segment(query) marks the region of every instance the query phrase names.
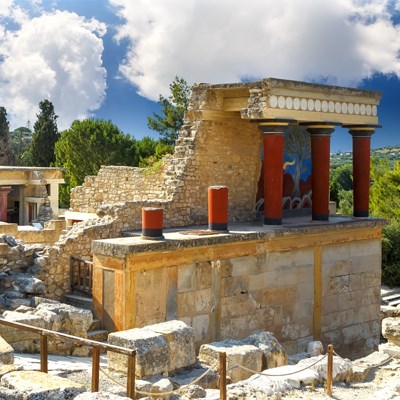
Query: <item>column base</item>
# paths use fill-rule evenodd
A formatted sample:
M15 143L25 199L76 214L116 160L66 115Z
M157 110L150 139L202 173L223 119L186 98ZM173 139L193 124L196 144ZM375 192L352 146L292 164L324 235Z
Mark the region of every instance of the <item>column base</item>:
M369 217L369 212L368 210L366 211L354 211L353 214L354 217Z
M323 214L312 214L312 220L319 221L329 221L329 215Z
M228 224L226 223L211 223L211 221L208 225L208 230L213 231L221 231L228 232Z
M264 225L282 225L282 219L280 218L269 218L265 217L264 220Z
M163 240L164 238L163 233L163 229L153 228L144 228L146 229L142 229L142 233L141 237L142 239L151 240Z

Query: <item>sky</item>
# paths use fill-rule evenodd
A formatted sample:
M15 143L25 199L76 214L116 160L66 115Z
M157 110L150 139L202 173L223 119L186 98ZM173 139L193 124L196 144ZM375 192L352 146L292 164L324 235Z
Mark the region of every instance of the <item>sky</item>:
M379 123L384 126L372 137L372 148L400 144L400 0L260 0L251 0L245 3L235 0L0 0L0 102L7 110L11 130L35 122L39 102L47 97L54 105L60 131L68 128L73 120L93 117L112 121L123 131L139 139L144 136L159 137L147 128L147 116L160 111L157 101L160 94L168 97L170 84L176 75L183 77L190 85L197 82L219 83L247 81L271 77L383 91L382 99L378 109ZM332 136L331 151L351 151L351 136L343 129L337 129Z

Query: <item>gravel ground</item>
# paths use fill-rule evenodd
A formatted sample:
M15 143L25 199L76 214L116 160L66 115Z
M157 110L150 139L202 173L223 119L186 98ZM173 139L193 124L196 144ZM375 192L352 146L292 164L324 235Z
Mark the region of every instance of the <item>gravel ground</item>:
M372 370L364 383L352 383L348 385L344 383L334 383L332 399L343 400L400 400L400 359L395 358L378 368ZM64 377L80 383L86 386L90 392L91 382L91 358L49 356L49 373ZM126 396L126 377L116 373L107 371L106 367L107 363L106 356L101 356L100 368L106 371L112 379L100 372L100 390L105 391L122 396ZM329 398L325 392L323 385L319 384L314 387L308 386L270 397L271 400L288 399L316 400ZM15 364L23 366L24 369L39 369L39 359L37 355L15 354ZM239 399L235 396L230 396L228 391L228 400ZM240 397L247 400L261 397L250 397ZM179 399L181 396L173 396L174 399ZM215 398L215 392L214 395L206 398Z

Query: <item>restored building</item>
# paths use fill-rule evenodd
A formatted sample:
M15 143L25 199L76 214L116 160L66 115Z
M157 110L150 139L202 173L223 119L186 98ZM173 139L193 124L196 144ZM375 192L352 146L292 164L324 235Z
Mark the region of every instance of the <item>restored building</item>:
M381 96L379 92L268 78L257 82L214 85L202 84L194 86L189 108L172 157L165 160L159 171L149 173L135 168L103 167L97 177L88 177L82 186L73 190L71 204L74 213L122 216L126 219L124 208L113 208L105 204L122 200L128 204L130 221L123 228L138 229L136 236L93 241L93 294L96 311L108 330L121 330L177 318L184 320L195 329L197 344L215 340L243 337L257 330L271 330L290 353L305 350L308 341L315 339L334 344L340 353L351 357L367 353L378 347L380 333L379 324L382 220L369 218L370 145L371 135L379 128L377 110ZM353 140L354 218L329 215L330 138L339 124L347 129ZM208 221L207 187L221 185L229 188L229 232L214 233L201 226ZM150 206L163 208L165 228L182 228L164 231L164 240L152 241L140 237L141 208ZM308 172L296 168L301 163L307 166Z
M0 221L4 222L15 223L22 225L28 225L39 216L40 207L49 203L52 210L53 215L57 216L59 212L59 185L64 183L62 168L26 167L18 166L14 167L8 166L0 166Z

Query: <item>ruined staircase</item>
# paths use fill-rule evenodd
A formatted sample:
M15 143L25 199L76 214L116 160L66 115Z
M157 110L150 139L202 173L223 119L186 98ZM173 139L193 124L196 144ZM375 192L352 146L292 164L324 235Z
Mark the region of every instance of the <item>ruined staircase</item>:
M93 306L93 301L92 297L86 294L83 294L77 291L75 291L72 293L64 295L63 300L64 303L80 308L86 309L92 311L94 318L92 323L87 333L87 338L91 340L102 342L106 342L108 337L108 331L102 328L101 321L95 316Z

